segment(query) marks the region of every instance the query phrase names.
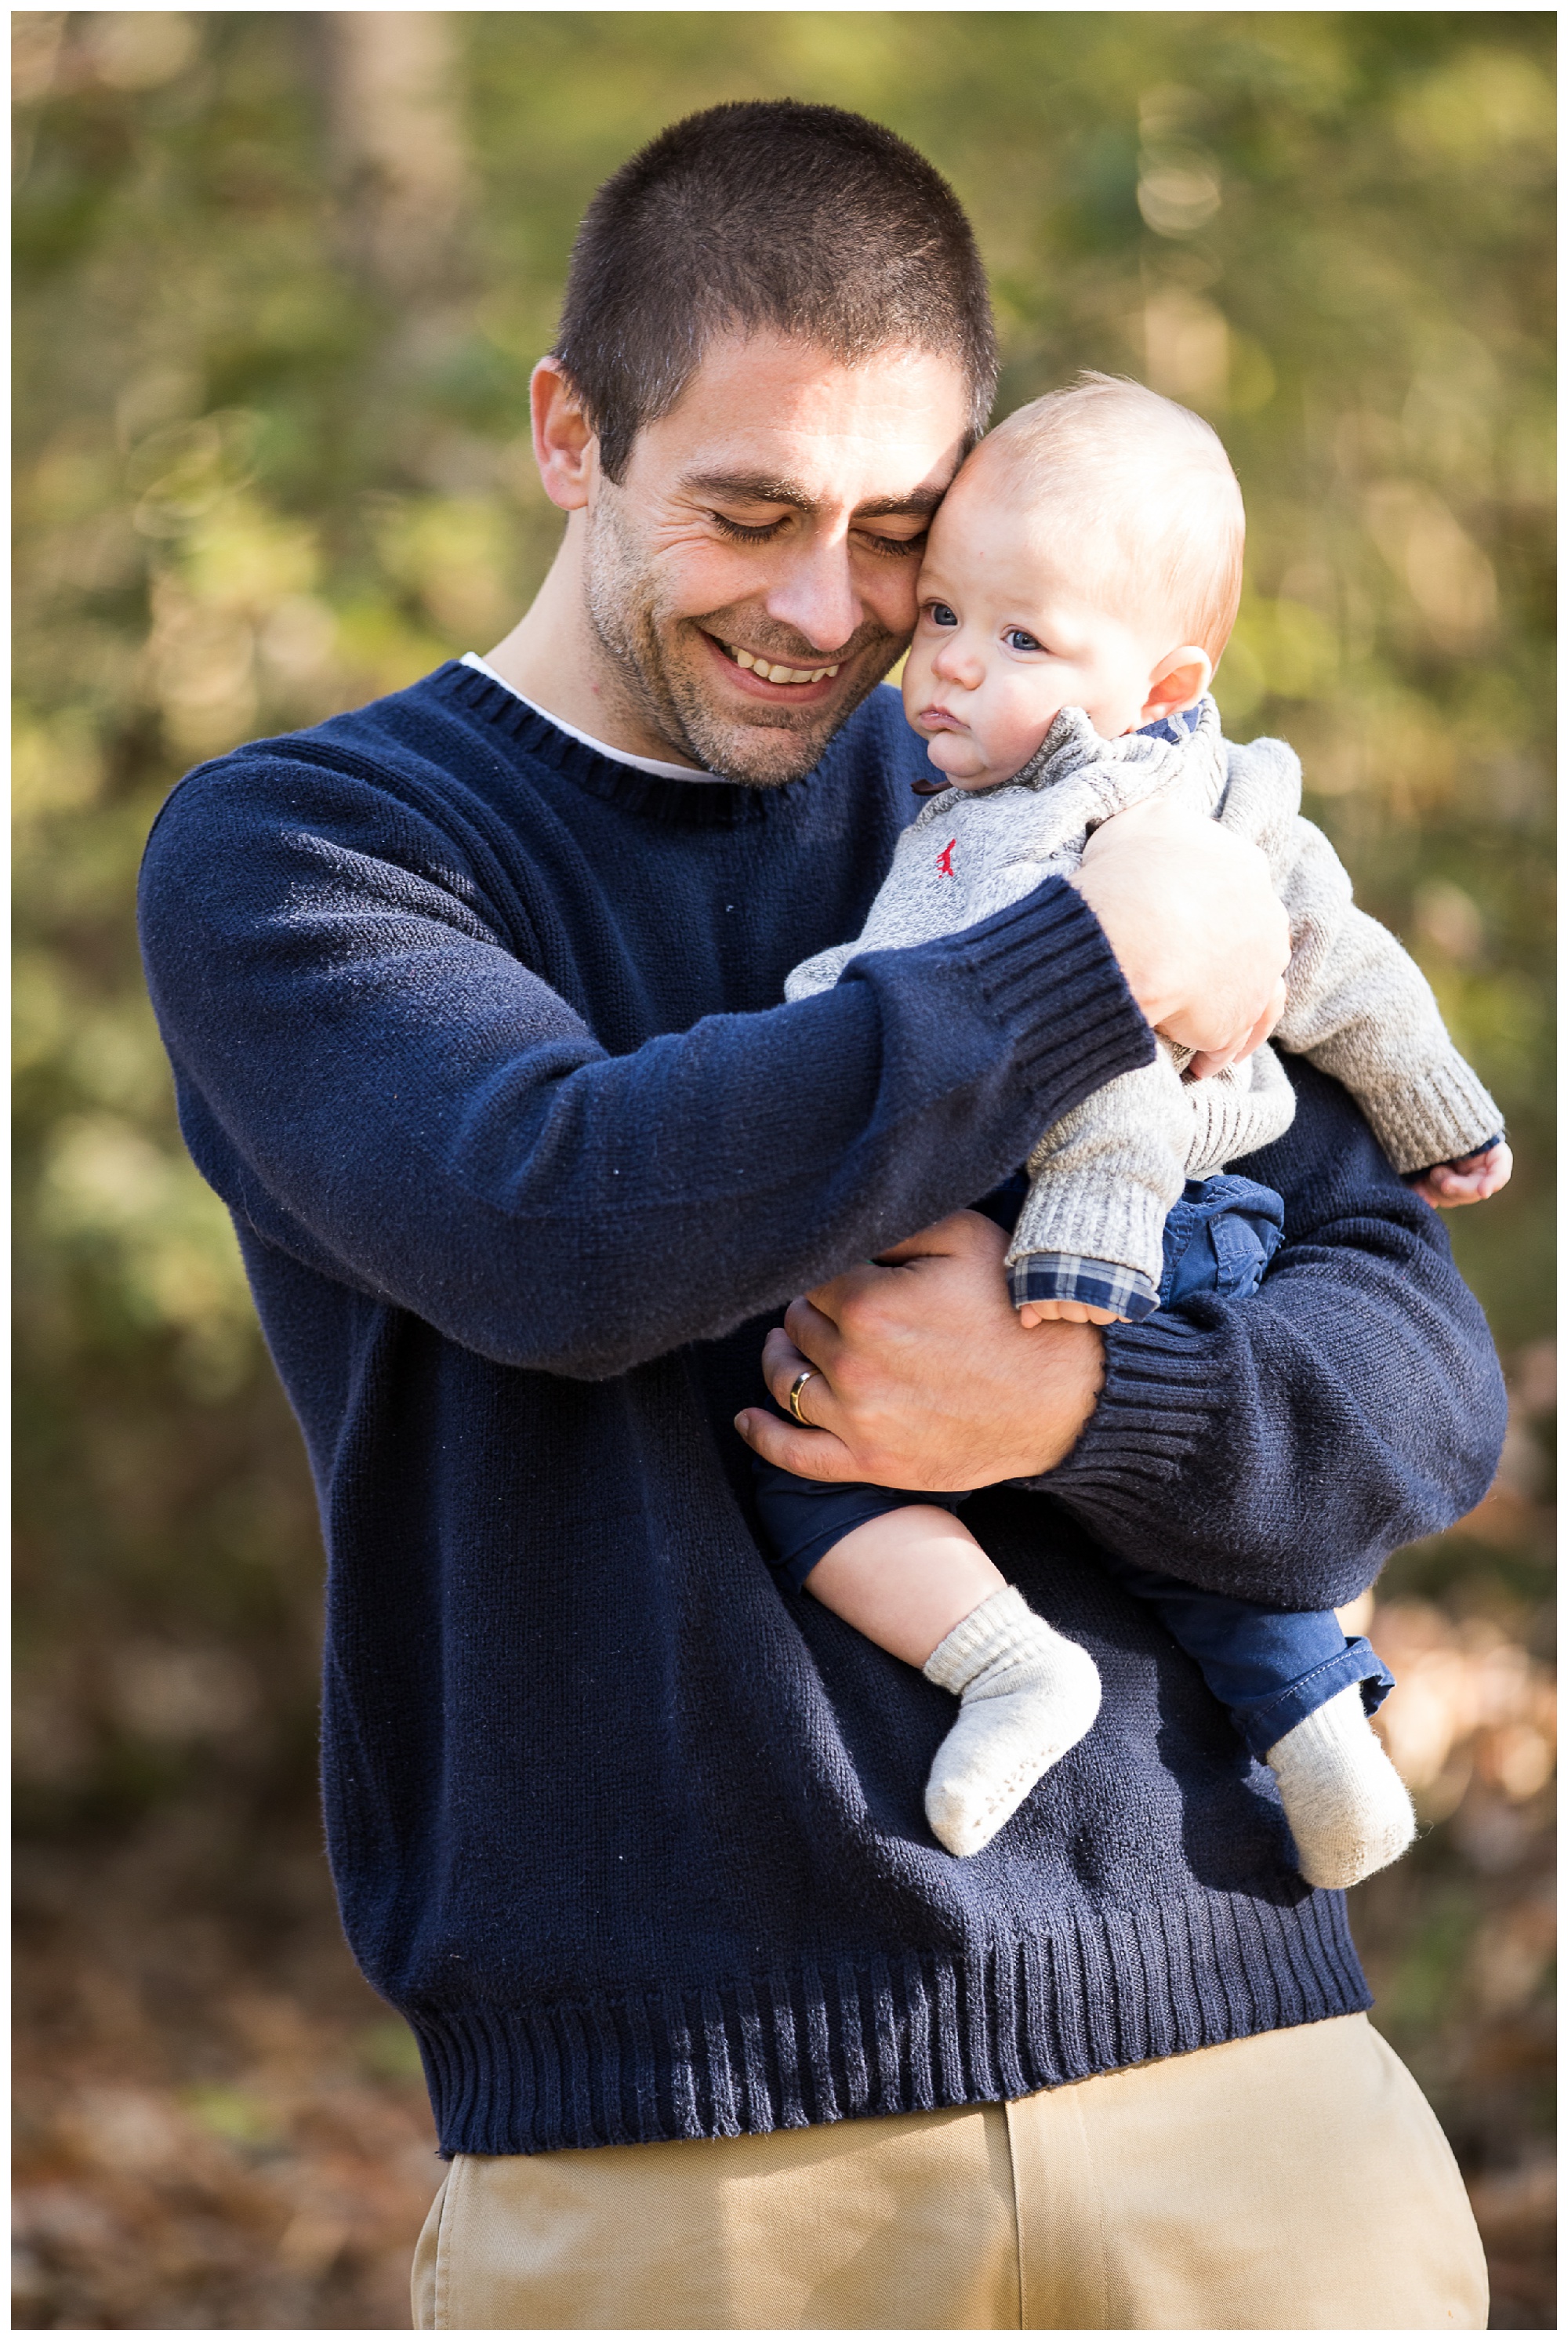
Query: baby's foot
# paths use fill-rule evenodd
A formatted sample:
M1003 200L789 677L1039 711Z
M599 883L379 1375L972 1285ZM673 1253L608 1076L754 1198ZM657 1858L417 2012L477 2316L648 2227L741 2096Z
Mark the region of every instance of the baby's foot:
M1410 1847L1417 1826L1409 1794L1369 1725L1359 1685L1351 1685L1283 1736L1263 1758L1277 1775L1283 1810L1294 1841L1300 1873L1314 1888L1347 1888L1393 1862Z
M1072 1300L1042 1300L1024 1302L1018 1310L1020 1323L1026 1329L1045 1321L1085 1322L1102 1326L1125 1321L1115 1310Z
M1101 1684L1094 1659L1034 1614L1011 1586L984 1601L944 1638L923 1669L928 1679L961 1697L961 1713L935 1756L925 1793L925 1809L933 1831L950 1852L962 1857L980 1851L1004 1825L1042 1775L1089 1730L1100 1704Z

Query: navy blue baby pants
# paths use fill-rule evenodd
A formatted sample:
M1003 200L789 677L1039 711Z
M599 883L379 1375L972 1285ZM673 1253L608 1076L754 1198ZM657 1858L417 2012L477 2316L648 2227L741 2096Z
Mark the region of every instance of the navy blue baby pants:
M1394 1683L1363 1637L1347 1639L1332 1611L1281 1610L1227 1597L1125 1561L1101 1547L1098 1560L1128 1591L1150 1604L1181 1648L1192 1657L1253 1754L1261 1758L1288 1731L1343 1689L1359 1682L1366 1711L1374 1711ZM1283 1232L1283 1201L1273 1190L1243 1177L1223 1175L1188 1185L1166 1220L1160 1306L1172 1307L1202 1293L1240 1302L1256 1292ZM815 1482L795 1477L754 1456L760 1513L780 1570L798 1590L822 1556L857 1525L913 1503L955 1509L970 1491L938 1493ZM1010 1233L1027 1189L1021 1171L975 1207Z

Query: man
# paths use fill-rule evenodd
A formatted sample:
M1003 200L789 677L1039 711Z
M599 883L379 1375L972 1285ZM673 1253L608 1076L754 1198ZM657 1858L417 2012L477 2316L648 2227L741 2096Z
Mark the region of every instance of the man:
M415 2322L432 2326L1482 2326L1480 2256L1453 2162L1413 2083L1372 2033L1340 1897L1303 1888L1272 1797L1186 1660L1095 1565L1095 1542L1287 1608L1350 1599L1393 1544L1452 1519L1486 1484L1501 1432L1496 1365L1432 1214L1394 1180L1342 1093L1308 1071L1291 1138L1259 1161L1286 1199L1287 1246L1257 1301L1134 1328L1018 1327L991 1222L969 1211L1074 1101L1152 1052L1151 1023L1224 1063L1269 1027L1287 941L1253 862L1212 825L1123 817L1065 884L940 944L868 957L829 995L778 1006L787 967L858 928L923 767L882 676L910 633L923 527L990 407L995 363L980 263L952 193L910 148L854 115L784 103L719 108L669 131L600 191L578 240L557 349L534 376L535 448L566 533L539 600L503 644L369 709L209 765L175 793L150 842L142 902L146 959L195 1159L232 1208L270 1344L306 1433L329 1548L324 1772L333 1868L355 1956L419 2035L450 2175L419 2248ZM947 1714L939 1692L769 1575L735 1418L755 1446L810 1474L985 1491L966 1512L1007 1575L1096 1658L1106 1689L1102 1721L982 1856L954 1861L930 1838L919 1793ZM814 1366L799 1427L763 1408L757 1350L782 1302L766 1353L774 1400Z

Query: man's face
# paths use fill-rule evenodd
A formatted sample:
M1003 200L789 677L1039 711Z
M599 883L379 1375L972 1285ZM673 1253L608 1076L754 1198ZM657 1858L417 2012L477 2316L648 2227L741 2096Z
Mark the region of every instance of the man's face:
M587 611L606 664L606 685L654 735L711 771L755 785L789 782L814 768L829 739L903 651L915 622L915 583L930 516L961 462L968 419L967 388L958 360L898 346L850 369L800 340L763 334L715 342L674 410L638 433L623 483L594 472L584 521Z

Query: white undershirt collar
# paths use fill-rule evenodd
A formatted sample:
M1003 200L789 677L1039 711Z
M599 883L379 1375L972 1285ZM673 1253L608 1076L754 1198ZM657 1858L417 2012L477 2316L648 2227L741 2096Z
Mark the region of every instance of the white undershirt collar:
M485 675L567 736L604 757L648 774L694 783L711 782L723 777L705 771L630 754L591 736L526 697L491 667L480 654L469 651L459 662Z

